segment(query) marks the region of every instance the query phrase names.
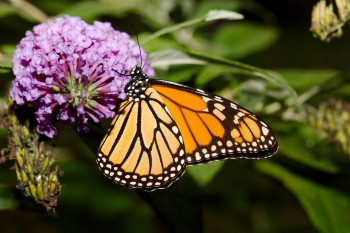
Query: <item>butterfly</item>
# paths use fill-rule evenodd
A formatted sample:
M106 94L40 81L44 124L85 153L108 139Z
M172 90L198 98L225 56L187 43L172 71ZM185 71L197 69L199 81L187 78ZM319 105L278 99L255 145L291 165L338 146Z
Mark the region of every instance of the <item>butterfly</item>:
M131 81L126 85L125 90L128 99L121 103L103 140L98 151L97 162L98 166L105 176L117 183L132 188L139 188L149 191L167 187L182 176L187 166L201 164L217 160L234 159L238 158L259 159L270 157L278 151L278 143L270 127L251 112L240 106L226 99L199 89L168 81L151 79L145 74L140 66L136 66L130 71Z

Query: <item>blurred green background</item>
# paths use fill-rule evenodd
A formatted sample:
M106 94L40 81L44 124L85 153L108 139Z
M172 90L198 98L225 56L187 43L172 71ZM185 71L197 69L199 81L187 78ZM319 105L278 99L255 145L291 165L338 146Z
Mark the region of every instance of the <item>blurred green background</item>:
M98 146L102 136L90 134L83 139L75 130L67 127L59 127L59 136L50 143L55 145L56 162L65 173L61 178L62 192L55 213L50 213L30 199L23 196L16 188L16 177L12 160L0 165L0 232L217 232L350 232L350 198L349 179L350 131L349 124L350 114L349 49L350 30L345 26L343 36L327 43L313 37L309 30L312 7L317 1L235 0L149 0L110 0L88 1L59 0L55 1L35 0L28 5L21 1L0 1L0 92L5 98L12 79L10 59L16 45L26 32L41 21L40 11L51 16L68 14L79 16L90 24L95 20L112 23L113 28L133 34L138 33L142 47L146 50L159 78L183 83L201 88L228 98L253 111L267 122L275 131L280 147L279 152L272 158L257 161L241 160L218 162L190 168L182 178L167 189L148 193L127 189L112 183L98 170L95 161L97 146L88 147L86 141ZM246 17L242 20L222 20L207 22L201 20L183 27L181 23L194 19L199 19L212 9L223 9L239 12ZM6 129L1 129L0 134L2 147L6 146ZM167 29L169 33L157 36L156 31ZM39 8L39 13L34 10L32 6ZM105 128L110 122L104 121Z

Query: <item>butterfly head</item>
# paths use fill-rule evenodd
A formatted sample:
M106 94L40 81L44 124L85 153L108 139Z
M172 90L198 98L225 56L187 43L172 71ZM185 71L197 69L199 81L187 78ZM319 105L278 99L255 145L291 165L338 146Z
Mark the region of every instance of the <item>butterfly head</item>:
M136 66L130 71L131 81L126 85L125 90L125 91L128 96L133 98L137 100L138 99L142 98L144 95L143 96L144 91L148 88L149 84L148 85L149 77L143 72L142 67L138 66Z
M143 72L142 67L138 66L135 66L130 72L130 76L131 76L133 80L144 79L148 78L148 76Z

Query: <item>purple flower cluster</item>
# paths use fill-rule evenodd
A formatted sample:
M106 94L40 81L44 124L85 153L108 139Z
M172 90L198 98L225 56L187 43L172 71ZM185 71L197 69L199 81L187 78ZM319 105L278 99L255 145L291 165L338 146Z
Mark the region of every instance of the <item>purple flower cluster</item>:
M119 74L131 69L141 62L140 54L138 45L132 40L128 34L114 30L109 23L94 22L91 26L77 17L63 16L34 27L33 32L27 32L25 36L17 46L13 59L13 71L16 77L12 84L10 95L16 105L30 104L33 108L38 122L37 128L38 132L52 138L58 133L53 124L58 121L67 124L76 124L80 132L88 130L86 125L89 119L96 123L102 118L112 118L115 114L114 110L117 103L125 99L124 87L130 81L130 77ZM146 59L146 54L142 52L142 61L144 61L144 72L151 76L155 74Z

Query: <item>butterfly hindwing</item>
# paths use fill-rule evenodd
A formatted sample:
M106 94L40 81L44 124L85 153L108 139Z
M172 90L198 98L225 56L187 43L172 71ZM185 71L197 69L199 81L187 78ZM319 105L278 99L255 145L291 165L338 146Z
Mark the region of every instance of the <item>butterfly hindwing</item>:
M236 104L228 100L213 94L207 93L201 90L178 84L166 81L158 80L151 80L152 86L159 94L168 108L181 132L185 146L187 164L197 164L215 160L233 158L246 158L257 159L272 156L276 151L278 146L272 131L267 125L251 112Z
M182 175L185 169L185 154L184 147L181 135L172 117L165 106L162 100L155 90L148 88L145 93L146 98L136 101L132 98L124 102L119 109L107 134L101 144L98 155L97 163L104 174L115 182L133 188L142 188L151 190L155 188L166 187Z

